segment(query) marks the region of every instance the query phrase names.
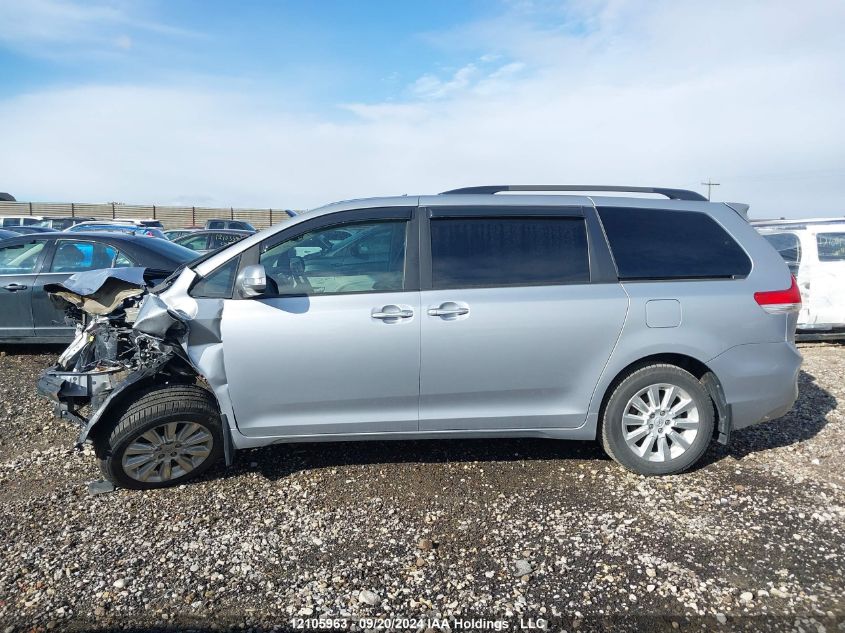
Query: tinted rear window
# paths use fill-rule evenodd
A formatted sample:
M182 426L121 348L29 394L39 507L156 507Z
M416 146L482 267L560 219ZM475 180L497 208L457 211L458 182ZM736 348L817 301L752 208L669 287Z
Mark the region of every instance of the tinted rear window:
M452 288L494 286L535 285L582 282L589 281L588 249L584 221L579 218L443 218L431 220L432 278L434 288Z
M620 279L683 279L743 277L751 271L751 262L745 253L723 228L706 214L694 212L636 208L600 207L598 210L613 253Z
M818 257L819 261L845 261L845 233L817 233Z

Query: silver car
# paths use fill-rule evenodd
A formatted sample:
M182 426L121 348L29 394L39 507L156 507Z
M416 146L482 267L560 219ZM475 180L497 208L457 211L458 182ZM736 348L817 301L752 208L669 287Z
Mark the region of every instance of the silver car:
M190 264L153 290L136 278L103 285L73 278L53 290L80 321L78 339L40 380L39 390L55 402L56 413L81 425L79 443L93 441L105 477L126 488L158 488L182 482L205 471L222 456L231 464L236 450L282 442L525 437L598 440L612 458L635 473L658 475L682 472L697 462L714 439L726 445L733 430L783 415L795 402L801 357L793 342L800 295L785 262L744 218L745 205L706 202L698 193L674 189L579 186L470 187L430 196L365 199L332 204L246 238ZM606 190L657 194L666 198L566 195L559 192Z

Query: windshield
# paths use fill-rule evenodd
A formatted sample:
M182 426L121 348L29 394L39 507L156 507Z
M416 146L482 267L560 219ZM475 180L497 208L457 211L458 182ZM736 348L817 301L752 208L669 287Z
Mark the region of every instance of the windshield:
M168 288L173 282L182 272L190 262L192 268L199 264L216 255L218 251L211 251L202 255L198 256L196 252L181 246L172 242L167 242L183 251L188 251L191 255L192 259L179 265L176 269L159 284L150 291L156 293Z

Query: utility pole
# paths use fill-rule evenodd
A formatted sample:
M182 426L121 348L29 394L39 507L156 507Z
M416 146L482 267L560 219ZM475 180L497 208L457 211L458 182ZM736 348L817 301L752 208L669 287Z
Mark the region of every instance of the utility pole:
M713 185L714 186L719 186L720 184L721 183L712 182L712 179L709 178L707 182L703 182L700 184L704 185L708 187L708 191L707 196L708 201L711 200L711 194Z

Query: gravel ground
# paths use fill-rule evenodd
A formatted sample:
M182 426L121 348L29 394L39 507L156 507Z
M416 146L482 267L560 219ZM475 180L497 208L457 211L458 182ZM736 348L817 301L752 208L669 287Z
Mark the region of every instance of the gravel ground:
M233 468L218 467L198 482L173 489L142 493L122 490L91 498L85 484L99 476L93 456L72 450L76 428L51 417L49 407L33 390L37 374L55 358L56 350L7 348L0 360L0 633L26 630L296 628L300 618L334 617L356 627L360 618L432 618L423 628L443 618L483 618L474 626L492 630L490 621L505 620L511 630L545 619L552 630L791 630L811 632L845 630L845 406L845 346L805 345L800 401L786 417L736 433L729 449L714 445L700 468L685 475L648 479L629 474L607 459L594 444L527 440L321 444L276 447L240 453Z

